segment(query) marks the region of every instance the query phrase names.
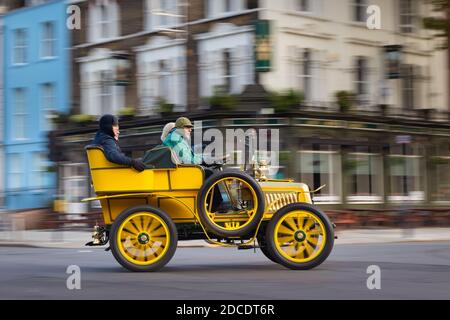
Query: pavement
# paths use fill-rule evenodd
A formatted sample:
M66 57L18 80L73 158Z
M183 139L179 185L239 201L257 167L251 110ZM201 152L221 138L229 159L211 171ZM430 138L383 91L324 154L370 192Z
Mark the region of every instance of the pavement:
M335 245L346 244L367 244L386 243L409 242L449 241L450 241L450 228L434 228L386 229L352 229L334 230L338 238L335 241ZM92 241L91 232L85 231L76 231L62 230L56 231L28 230L26 231L0 231L0 246L38 247L43 248L84 248L85 243ZM209 244L203 240L192 240L188 241L178 241L178 247L213 247L214 245Z

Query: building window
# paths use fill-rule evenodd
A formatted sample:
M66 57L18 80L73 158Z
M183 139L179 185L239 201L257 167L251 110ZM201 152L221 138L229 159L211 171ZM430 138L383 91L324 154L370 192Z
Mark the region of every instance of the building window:
M232 68L231 53L229 49L225 49L223 52L223 56L224 74L224 89L226 93L231 93L232 87L232 81L233 77L232 72Z
M43 32L42 30L41 51L41 57L44 58L55 57L56 55L56 43L55 24L52 22L45 22L42 27Z
M392 202L414 201L417 202L425 200L423 185L423 170L422 166L423 158L419 153L419 149L417 146L405 144L393 146L391 153L388 157L391 186L391 195L387 198Z
M90 42L102 41L116 37L120 36L120 22L119 24L120 17L119 6L115 0L95 0L91 5L89 9L89 23L90 27L88 32Z
M311 2L311 0L296 0L297 8L298 11L304 12L308 12L312 11Z
M147 22L147 29L150 30L172 26L179 24L181 20L181 12L179 4L179 0L146 0Z
M371 153L368 147L360 147L358 148L354 148L353 152L349 152L344 163L344 169L347 173L348 180L347 193L348 191L347 202L383 202L382 191L382 177L383 173L382 166L382 158L380 153Z
M100 114L104 114L111 113L112 103L112 94L113 96L112 87L112 75L111 71L105 70L99 72L100 86L98 93L97 101L99 102L100 108Z
M30 186L36 188L41 188L45 186L45 181L44 181L46 170L46 163L47 157L46 153L42 152L35 152L32 154L31 175Z
M207 0L207 15L209 18L213 18L224 14L235 13L239 12L245 9L246 5L244 0Z
M23 64L27 62L27 56L26 58L27 50L27 41L26 36L27 38L26 30L24 29L18 29L14 31L14 37L13 58L13 63L16 64Z
M43 121L42 130L49 131L53 130L52 117L53 113L56 111L56 94L55 85L52 83L46 83L41 86L41 111L43 114Z
M341 203L341 164L339 152L334 146L320 145L303 145L301 151L298 151L298 178L303 182L309 185L313 190L325 184L327 185L314 195L314 201L318 203Z
M23 155L21 154L11 154L7 157L9 158L8 181L8 189L12 190L16 190L22 188L23 186L23 178L24 174L23 169L24 168L23 161Z
M366 0L352 0L353 14L353 21L360 22L366 22L367 16L366 11L367 9Z
M84 163L74 163L70 164L63 165L62 169L63 181L63 191L65 200L67 204L66 211L72 213L76 214L85 213L87 210L87 203L81 203L81 200L89 195L89 188L88 183L89 179L87 175L86 170L87 165Z
M158 95L159 99L162 99L167 101L169 98L169 91L170 85L169 80L170 74L167 61L161 61L159 62L158 83Z
M24 88L18 88L13 90L13 119L11 128L12 132L12 137L15 139L26 139L27 122L26 101L26 93Z
M433 182L431 186L431 201L441 201L450 202L450 143L444 142L437 145L435 155L431 157L431 176Z
M356 57L355 64L355 73L354 84L355 90L357 97L357 103L360 105L367 105L369 102L369 97L368 93L369 89L369 76L368 59L365 57Z
M402 69L402 94L403 108L406 109L414 109L415 101L414 97L415 95L414 89L415 85L414 69L413 65L404 65Z
M100 32L101 37L105 39L109 37L109 29L111 21L110 20L109 11L108 7L104 4L101 4L99 7L100 19L98 23L99 24Z
M415 1L413 0L400 0L400 31L403 33L410 33L414 32L416 27L415 24L416 14L415 5Z
M312 102L312 88L313 78L312 65L313 65L311 49L305 49L301 51L301 70L300 77L301 89L304 94L306 102Z

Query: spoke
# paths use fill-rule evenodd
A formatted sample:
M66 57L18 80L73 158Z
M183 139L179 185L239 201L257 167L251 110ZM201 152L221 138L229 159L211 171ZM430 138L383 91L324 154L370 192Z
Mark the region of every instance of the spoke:
M287 242L287 243L291 243L293 240L294 242L294 240L293 236L283 236L285 237L280 237L278 238L278 242L281 246L282 245Z
M138 233L133 232L128 229L124 227L122 230L123 231L124 231L136 237L138 234Z
M154 220L154 218L152 217L146 217L148 218L147 222L148 221L147 225L145 229L145 231L149 230L150 227Z
M210 200L209 205L209 207L208 211L211 212L212 210L214 192L215 187L214 189L214 186L211 190Z
M141 231L137 226L134 220L134 218L130 220L131 225L136 229L139 234Z
M304 245L302 245L301 248L298 249L295 256L296 259L304 259L305 257L305 249L306 249Z
M147 249L148 251L147 246L147 245L142 246L144 247L143 250L143 254L145 262L148 262Z
M120 237L121 242L132 241L132 239L136 239L136 237L134 236L127 235L123 233L122 233Z
M151 236L152 239L160 237L167 238L167 235L165 231L163 229L163 233L159 233L153 234Z
M288 228L282 224L281 224L278 229L277 234L282 234L291 235L293 236L295 232L292 230Z
M161 224L158 225L158 226L153 229L154 230L149 231L150 234L152 234L156 231L162 227L164 226Z
M145 231L144 222L144 216L141 216L140 218L141 222L142 230Z
M293 218L291 217L287 218L286 218L283 223L285 222L288 226L288 227L294 231L298 230L297 229L296 224Z
M292 257L294 257L296 254L295 246L293 243L292 245L283 247L282 249L283 249L285 253Z
M305 246L308 258L313 252L314 252L315 248L311 246L307 241L305 244Z
M304 218L299 215L301 214L298 214L297 217L297 222L296 226L297 224L297 229L301 229L303 219Z
M208 212L208 216L209 215L211 221L214 221L215 217L216 219L216 214L211 212Z
M313 247L315 249L316 248L318 243L318 239L314 239L314 238L312 239L307 239L307 243Z
M162 244L167 242L167 237L165 236L162 236L158 237L153 237L152 240L153 243L158 242L162 243Z
M308 222L303 230L306 230L311 228L311 226L315 225L315 219L314 219L310 217L306 220L308 220Z
M312 230L307 232L309 236L310 235L323 235L322 230L320 229L315 229L317 230Z

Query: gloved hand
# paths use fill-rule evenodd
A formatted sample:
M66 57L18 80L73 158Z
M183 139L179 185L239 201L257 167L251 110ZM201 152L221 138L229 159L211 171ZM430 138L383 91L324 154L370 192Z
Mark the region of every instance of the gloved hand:
M136 159L133 159L131 163L131 166L136 170L140 172L141 172L146 169L146 167L144 163L140 160Z

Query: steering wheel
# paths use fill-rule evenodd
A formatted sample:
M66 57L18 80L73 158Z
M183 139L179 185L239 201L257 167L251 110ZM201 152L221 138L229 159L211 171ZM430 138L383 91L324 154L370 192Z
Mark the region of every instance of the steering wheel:
M221 157L217 158L217 159L210 163L203 162L202 165L203 166L215 169L221 169L224 165L229 157L229 155L227 154Z

